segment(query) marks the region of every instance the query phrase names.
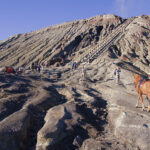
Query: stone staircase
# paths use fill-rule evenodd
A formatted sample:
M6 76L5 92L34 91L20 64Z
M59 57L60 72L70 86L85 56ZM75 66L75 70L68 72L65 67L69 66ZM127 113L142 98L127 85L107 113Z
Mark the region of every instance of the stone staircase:
M101 41L86 54L77 62L77 66L78 66L82 63L92 62L92 61L98 57L103 53L107 51L108 49L113 43L118 41L124 34L124 32L126 28L135 18L131 18L125 21L115 29L114 30L111 34L109 34L105 40Z

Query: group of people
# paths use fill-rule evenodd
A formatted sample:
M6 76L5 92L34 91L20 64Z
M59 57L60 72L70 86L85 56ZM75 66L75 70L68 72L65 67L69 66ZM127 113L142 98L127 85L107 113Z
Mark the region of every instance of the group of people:
M39 72L40 74L41 68L43 71L43 69L45 65L45 64L44 62L40 64L35 63L33 62L30 67L30 70ZM24 72L25 70L26 69L22 66L21 66L16 70L12 67L7 67L5 68L5 72L10 73L19 73L19 74ZM120 80L120 71L121 73L120 67L116 67L114 71L114 73L116 84L119 84ZM82 77L82 78L84 81L87 77L87 75L86 68L84 66L84 64L81 71ZM72 65L72 69L76 69L77 68L77 64L76 62L72 62L71 67Z
M116 67L114 71L115 80L116 84L119 84L120 80L120 75L121 71L120 67ZM87 75L86 68L83 66L85 65L83 65L81 73L82 73L82 78L84 81L87 77Z
M22 66L19 67L15 69L15 68L10 66L6 66L4 69L4 72L9 73L17 74L21 74L25 72L25 68ZM42 68L42 70L43 70L45 66L45 64L43 61L41 64L35 63L33 62L29 68L26 70L30 70L35 72L36 71L40 73Z
M30 68L32 71L36 71L40 73L42 69L43 71L44 67L47 67L47 62L43 62L38 64L39 63L35 63L33 61L30 67Z
M37 64L33 62L31 65L31 70L34 71L38 71L40 74L41 69L41 65L39 64Z
M75 62L73 62L71 63L72 69L76 69L77 67L77 63Z
M6 66L4 72L9 73L17 74L15 73L19 74L23 73L25 70L26 69L22 66L18 67L20 68L15 69L12 67L10 67Z
M121 71L120 67L116 67L113 74L114 75L116 84L119 84L120 80L120 75ZM87 74L86 69L84 65L84 63L81 70L81 75L83 80L85 80L87 78ZM76 69L77 67L77 63L76 62L72 62L71 65L72 69Z

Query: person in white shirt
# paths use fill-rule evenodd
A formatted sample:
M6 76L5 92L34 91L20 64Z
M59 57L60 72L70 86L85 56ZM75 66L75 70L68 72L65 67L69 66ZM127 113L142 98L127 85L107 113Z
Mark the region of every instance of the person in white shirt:
M117 85L118 83L119 85L120 79L120 71L121 73L120 67L117 67L114 72L115 77L116 81L115 79Z
M86 70L83 65L82 72L82 79L86 79Z

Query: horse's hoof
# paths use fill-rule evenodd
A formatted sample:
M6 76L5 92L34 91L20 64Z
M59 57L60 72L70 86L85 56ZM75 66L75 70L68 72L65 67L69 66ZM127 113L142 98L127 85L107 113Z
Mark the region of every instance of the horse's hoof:
M138 108L137 104L136 107L137 108Z
M150 106L148 106L147 112L150 112Z
M150 109L147 109L147 112L150 112Z
M141 110L144 111L144 109Z

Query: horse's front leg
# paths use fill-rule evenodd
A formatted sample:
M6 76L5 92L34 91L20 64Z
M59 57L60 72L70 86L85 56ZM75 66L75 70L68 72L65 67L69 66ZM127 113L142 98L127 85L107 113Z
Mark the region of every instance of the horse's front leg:
M140 94L139 93L140 100L141 98L142 107L142 111L144 111L145 107L143 101L142 95Z
M149 103L148 107L147 112L150 112L150 94L148 94L146 99L147 99Z

